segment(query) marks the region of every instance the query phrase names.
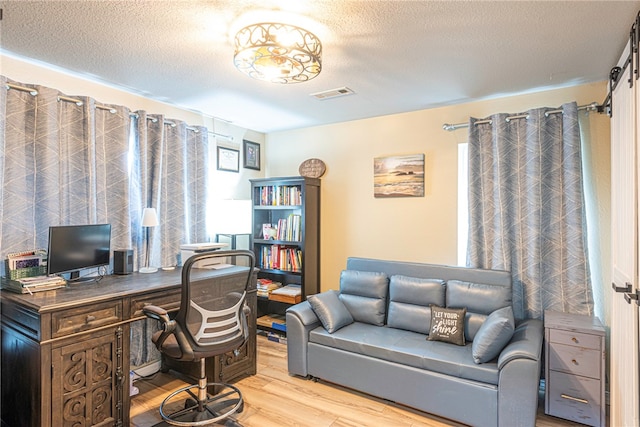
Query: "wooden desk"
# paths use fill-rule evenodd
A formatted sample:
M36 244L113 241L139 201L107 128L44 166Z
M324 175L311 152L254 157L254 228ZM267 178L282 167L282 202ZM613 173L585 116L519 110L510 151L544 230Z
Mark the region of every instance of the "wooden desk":
M73 425L98 426L129 426L130 323L143 318L142 307L150 303L171 310L178 310L180 303L181 269L173 271L162 271L152 274L134 274L119 276L106 276L99 282L72 284L66 288L29 295L0 291L1 343L1 419L9 426L34 426L61 427ZM230 381L241 376L256 374L256 297L254 272L253 287L247 298L252 313L250 340L241 348L207 362L207 375L210 381ZM212 276L233 274L246 275L246 267L233 267L219 270L192 270L192 279L205 279Z

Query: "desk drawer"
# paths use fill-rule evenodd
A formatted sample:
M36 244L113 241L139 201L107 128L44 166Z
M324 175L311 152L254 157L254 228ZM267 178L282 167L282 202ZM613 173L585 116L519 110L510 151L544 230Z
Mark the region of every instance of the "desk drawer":
M181 289L176 289L176 290L157 292L147 295L132 298L131 303L131 319L146 317L142 311L143 307L147 305L154 305L163 308L168 311L176 311L180 308L181 293Z
M122 301L112 301L107 303L89 305L84 307L57 312L52 313L52 319L51 323L52 331L52 338L56 338L120 322L122 319Z
M601 336L554 329L550 329L550 342L573 346L583 347L600 351L601 340Z
M549 346L549 369L579 375L596 379L600 379L601 367L601 353L600 351L558 344L553 344Z
M549 414L588 425L595 426L600 426L601 385L599 380L550 371L550 378L547 379L549 398Z

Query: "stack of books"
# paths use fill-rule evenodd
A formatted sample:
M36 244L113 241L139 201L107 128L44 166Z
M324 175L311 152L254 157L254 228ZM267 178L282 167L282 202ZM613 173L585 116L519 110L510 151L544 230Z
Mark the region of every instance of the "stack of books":
M257 297L266 297L268 298L270 294L273 290L277 289L282 286L282 283L278 282L265 278L259 278L257 282Z
M37 276L12 279L3 278L2 288L10 291L24 294L28 293L29 294L61 288L66 286L67 284L66 280L58 276Z
M301 285L295 284L291 284L274 290L269 294L269 299L275 301L283 302L291 304L295 304L301 302Z
M279 331L286 332L286 322L285 315L277 314L273 313L271 314L262 316L257 319L257 325L273 329Z

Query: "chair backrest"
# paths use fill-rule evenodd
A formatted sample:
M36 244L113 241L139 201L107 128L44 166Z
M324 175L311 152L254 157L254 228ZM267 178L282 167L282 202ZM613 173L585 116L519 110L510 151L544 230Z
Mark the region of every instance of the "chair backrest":
M194 354L204 357L225 352L238 348L249 336L247 296L249 292L255 292L256 274L254 252L243 250L233 250L231 251L214 251L197 254L189 258L184 264L182 271L182 283L181 304L175 320L186 339ZM215 275L211 276L211 269L215 269Z

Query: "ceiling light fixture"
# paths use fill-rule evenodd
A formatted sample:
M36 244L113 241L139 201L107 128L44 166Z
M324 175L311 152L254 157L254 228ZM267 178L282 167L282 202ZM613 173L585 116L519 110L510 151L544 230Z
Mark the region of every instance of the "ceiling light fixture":
M235 45L234 64L239 70L255 79L276 83L295 83L308 81L316 77L322 70L321 62L322 46L320 40L312 33L299 27L280 23L259 23L242 28L235 36Z

